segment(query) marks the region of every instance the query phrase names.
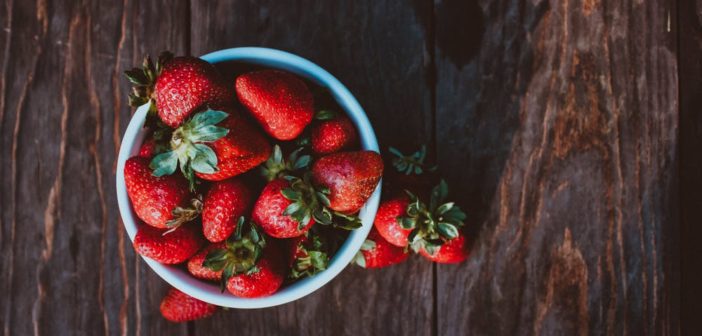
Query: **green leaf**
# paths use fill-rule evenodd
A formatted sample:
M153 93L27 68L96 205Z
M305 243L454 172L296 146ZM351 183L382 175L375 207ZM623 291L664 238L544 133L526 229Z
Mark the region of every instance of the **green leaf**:
M199 170L194 166L193 167L194 170L202 173L211 173L217 171L217 166L218 160L215 152L208 146L204 144L194 144L193 147L195 152L195 156L194 160L202 160L199 164L208 165L207 171L211 171L212 172L207 172Z
M144 85L148 84L148 79L147 79L143 70L138 68L133 68L133 69L125 71L124 73L127 78L132 84L139 85Z
M421 205L419 201L417 199L416 201L409 203L406 210L407 215L411 217L417 217L419 214L419 209Z
M353 262L359 266L363 268L366 268L366 263L365 258L362 252L360 250L355 256Z
M193 142L212 142L217 140L227 135L229 131L227 128L211 125L200 127L192 130L188 136L188 139Z
M293 170L298 170L307 167L310 163L312 158L308 155L303 155L296 160L294 161Z
M314 219L321 224L325 225L329 225L332 224L332 217L333 217L330 211L326 208L322 207L323 208L316 209L313 215Z
M308 210L304 212L304 215L298 226L298 230L302 230L303 228L309 224L312 218L311 213L312 212Z
M449 203L445 203L439 206L436 211L437 214L442 215L446 213L453 208L454 204L454 202L447 202Z
M422 247L429 255L435 255L435 254L438 249L440 247L432 243L428 242L425 241Z
M224 120L228 116L227 112L210 109L208 110L195 114L191 120L188 124L194 128L198 128L209 125L214 125Z
M330 201L329 199L324 193L320 192L315 192L316 195L320 203L322 203L325 207L329 207L330 205Z
M453 222L455 224L460 223L460 225L462 225L464 220L468 217L466 215L459 207L455 206L454 207L450 209L450 210L443 214L443 218L445 218L445 220Z
M301 193L292 189L293 188L285 188L281 190L281 194L287 199L292 201L299 200L301 197Z
M404 158L404 154L402 153L397 149L393 147L389 147L388 149L390 153L391 153L396 156L400 158Z
M155 156L150 163L149 167L153 170L152 174L157 177L173 174L177 168L178 164L178 157L176 152L172 151L167 151L169 152L162 153Z
M444 237L448 239L452 239L458 237L459 233L457 228L453 224L441 222L437 224L437 228L438 232Z
M397 220L400 225L403 229L414 229L416 226L416 218L408 217L398 217Z
M278 145L275 145L274 148L273 152L271 157L273 162L282 162L283 160L283 155L281 149Z
M283 215L287 216L291 216L302 208L302 204L298 202L294 202L290 204L289 204L283 212Z
M408 242L411 244L415 242L419 236L420 230L418 229L413 229L408 236Z
M335 118L336 118L336 112L329 110L321 110L317 112L315 116L315 119L323 121L327 120L331 120Z
M369 251L375 249L376 245L376 244L374 241L366 239L363 243L360 249L365 251Z

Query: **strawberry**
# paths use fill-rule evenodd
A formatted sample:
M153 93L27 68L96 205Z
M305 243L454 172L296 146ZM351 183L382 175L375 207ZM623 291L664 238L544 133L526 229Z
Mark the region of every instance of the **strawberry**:
M284 260L277 249L273 249L271 244L271 247L268 246L254 268L245 273L232 276L227 282L227 290L232 294L239 297L252 298L269 296L275 293L281 286L285 278L286 270Z
M155 155L157 146L156 141L152 138L147 138L142 144L139 150L138 156L143 158L150 159Z
M240 75L235 82L235 91L240 101L251 113L269 135L278 140L291 140L296 138L312 120L314 107L313 96L309 89L303 81L293 74L277 70L261 70Z
M252 194L248 187L242 181L237 178L232 178L227 180L214 183L208 192L204 199L202 214L202 224L204 236L211 242L219 242L223 241L231 235L235 230L238 220L250 209Z
M207 255L214 250L219 249L225 248L225 242L220 242L222 243L211 244L202 249L188 260L187 265L188 270L191 274L197 278L205 280L217 281L221 279L222 271L214 271L204 266L203 265Z
M195 228L189 225L184 225L175 229L167 231L162 230L146 225L142 225L138 230L133 243L135 249L138 254L152 259L163 264L178 264L187 260L197 252L201 245L202 241Z
M233 94L214 67L202 59L188 56L172 58L172 54L166 52L161 54L155 66L148 56L144 60L143 69L135 68L125 72L126 76L136 86L130 96L130 105L137 106L144 104L153 98L152 107L156 109L161 120L167 125L173 128L177 127L195 111L205 105L214 105L227 104L233 102Z
M196 114L172 133L172 137L170 142L171 150L158 155L150 162L155 176L172 175L179 166L182 173L190 182L191 190L195 185L195 175L205 180L220 181L245 172L257 166L269 157L271 149L269 144L263 135L256 130L237 111L230 107L223 107L218 110L209 109Z
M182 322L195 320L211 316L216 312L217 306L205 302L192 297L174 288L171 288L161 302L160 309L162 316L166 319L172 322Z
M357 254L354 260L355 263L360 266L366 268L381 268L400 263L406 260L409 256L407 249L399 247L389 243L380 236L377 230L374 227L370 232L366 240Z
M244 224L238 226L237 231L226 243L223 249L215 249L209 252L203 265L217 272L222 271L221 285L222 291L226 288L235 296L252 298L267 296L276 292L282 284L285 277L286 267L284 258L275 242L267 243L263 236L259 233L257 228L253 223L249 223L247 233L242 235Z
M282 191L291 188L291 183L284 179L277 179L268 183L264 188L255 203L252 213L252 219L269 235L276 238L287 238L296 237L302 235L309 230L316 221L304 210L309 209L304 199L298 200L292 200L285 196ZM300 195L289 192L288 196L292 198Z
M341 213L351 214L357 212L364 204L375 189L382 175L383 169L383 163L379 154L371 151L359 151L355 152L343 152L327 155L315 162L312 168L312 181L321 189L330 191L329 198L329 208Z
M434 249L433 253L429 253L425 248L420 249L419 253L426 258L437 263L445 263L449 264L462 262L468 258L469 254L467 242L464 234L460 233L457 237L447 241L445 243Z
M134 210L138 217L148 224L157 228L175 227L194 218L198 212L197 206L198 201L193 199L188 190L188 183L181 175L175 175L158 177L153 176L149 166L148 159L141 157L132 157L125 162L124 174L127 192ZM187 209L189 200L193 202L193 207Z
M461 251L466 252L464 247L463 236L460 231L466 217L465 213L453 202L445 202L448 195L448 187L445 181L441 180L439 184L432 189L429 205L425 203L409 191L408 194L410 199L404 214L397 219L401 228L405 230L410 230L407 240L411 249L439 262L459 262L466 259L467 254L462 257L458 256ZM439 249L443 251L438 254Z
M311 148L314 153L319 154L329 154L349 147L357 141L357 135L353 124L347 117L328 110L324 110L317 113L315 118L322 121L312 127L310 138Z
M327 252L327 247L324 241L320 235L309 232L307 234L291 239L289 244L290 248L288 265L290 266L290 271L289 278L294 279L299 279L317 274L327 268L330 258Z
M412 230L401 227L399 220L400 217L404 215L408 205L409 205L409 198L402 196L381 202L376 214L374 225L377 230L379 235L383 237L387 242L400 247L404 247L408 245L408 236Z
M240 174L250 170L264 162L271 154L271 146L263 134L259 131L237 111L232 108L225 107L220 109L227 112L231 115L221 124L222 127L229 129L229 133L224 137L212 143L211 146L215 153L218 159L218 171L211 173L207 173L196 171L196 175L203 179L213 181L220 181Z

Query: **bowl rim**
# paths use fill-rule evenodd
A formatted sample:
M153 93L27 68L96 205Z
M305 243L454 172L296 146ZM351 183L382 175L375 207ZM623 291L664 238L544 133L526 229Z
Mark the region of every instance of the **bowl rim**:
M314 292L332 280L351 262L365 240L373 225L373 221L379 204L382 182L381 180L359 214L362 221L362 227L352 232L331 260L328 268L312 277L300 280L267 297L259 298L238 298L226 292L221 293L216 285L199 280L177 266L164 265L146 257L142 257L152 270L172 286L193 297L212 304L225 307L246 309L272 307L294 301ZM358 132L362 150L379 151L377 138L364 110L348 89L337 79L323 68L304 58L281 50L259 47L241 47L219 50L199 57L211 63L235 61L285 70L301 76L327 89L354 124ZM138 108L132 117L121 141L116 172L116 187L119 210L123 224L131 241L133 241L139 220L134 214L126 192L126 186L123 173L126 160L137 154L146 132L142 129L149 107L148 103Z

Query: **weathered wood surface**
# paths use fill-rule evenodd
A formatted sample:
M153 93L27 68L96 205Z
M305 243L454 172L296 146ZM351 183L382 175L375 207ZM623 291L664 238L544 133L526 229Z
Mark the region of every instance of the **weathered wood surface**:
M677 334L680 330L679 294L696 284L680 277L679 246L696 251L688 235L700 221L700 198L694 196L700 185L700 97L702 40L698 3L671 0L627 1L572 0L300 1L30 1L4 0L0 10L0 137L0 293L3 297L0 318L4 335L59 334L113 335L316 334L418 334L422 335L505 334ZM407 150L421 143L431 144L457 198L471 215L469 231L476 237L472 261L460 266L434 266L418 258L382 271L347 270L323 289L295 303L265 310L223 311L211 319L179 325L163 321L157 306L167 287L133 252L119 220L114 189L114 166L120 138L132 113L124 102L128 87L120 74L147 53L155 54L164 49L197 55L221 48L249 45L275 47L302 55L328 69L350 88L366 109L384 148L393 145ZM678 65L678 54L691 56Z
M685 322L682 327L683 333L693 335L702 325L702 321L698 318L702 312L702 306L699 299L702 295L702 288L697 284L702 283L702 260L698 257L702 252L702 245L696 242L702 234L702 198L698 195L702 187L702 156L699 151L702 146L702 94L702 61L702 1L681 1L679 5L678 25L679 29L679 50L680 116L679 145L680 155L680 212L681 224L679 229L680 247L679 251L681 270L681 289L680 298L681 306L687 308L680 311L680 320Z

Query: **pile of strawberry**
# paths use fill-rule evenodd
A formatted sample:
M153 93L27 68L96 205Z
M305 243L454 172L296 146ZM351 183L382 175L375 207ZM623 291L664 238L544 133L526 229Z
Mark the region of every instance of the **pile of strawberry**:
M134 248L139 254L164 264L184 266L195 278L219 283L222 289L238 297L251 298L271 295L287 284L323 271L349 231L362 226L357 214L375 189L383 173L384 162L376 152L359 150L357 130L346 116L319 103L320 90L294 75L283 71L266 69L241 73L228 80L212 65L196 57L176 57L164 52L155 63L147 56L142 67L125 72L134 87L129 99L132 106L151 105L146 124L149 132L137 155L126 161L124 172L127 192L134 211L142 222L134 239ZM461 229L465 215L453 202L446 202L447 188L443 181L428 192L417 176L429 170L424 164L425 150L406 156L391 148L396 157L391 164L399 170L390 178L393 195L381 203L372 231L354 262L372 269L403 262L412 250L435 262L454 263L466 260L468 250ZM172 288L161 304L162 315L173 322L187 321L211 315L216 308Z

